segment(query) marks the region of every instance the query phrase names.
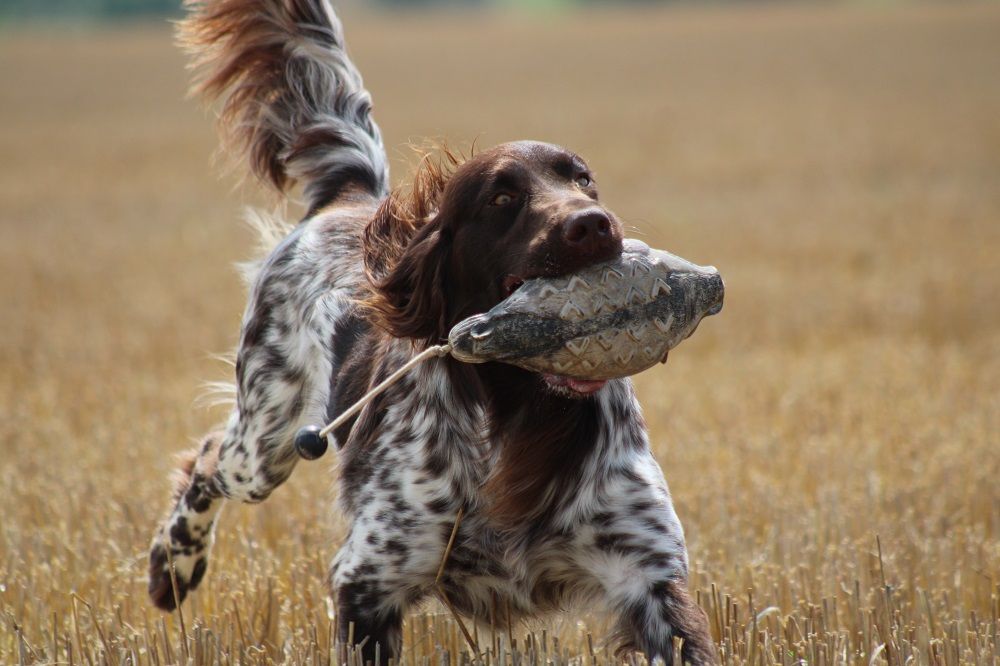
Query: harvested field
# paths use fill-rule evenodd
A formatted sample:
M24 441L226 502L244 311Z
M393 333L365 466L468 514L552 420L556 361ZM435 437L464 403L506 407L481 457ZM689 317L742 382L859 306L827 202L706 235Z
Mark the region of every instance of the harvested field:
M604 198L640 239L721 269L728 287L726 308L660 366L637 378L654 444L688 535L695 589L728 664L1000 664L1000 4L950 6L653 8L520 18L476 14L347 16L348 41L370 87L398 181L407 175L407 141L442 136L459 145L535 137L571 146L594 165ZM240 222L242 205L268 202L251 187L238 189L209 162L216 141L210 118L184 97L186 74L167 28L6 31L0 45L0 663L325 663L332 653L324 573L344 527L333 510L329 461L300 466L291 481L260 507L231 506L223 517L208 577L178 618L153 610L145 595L146 547L166 502L173 456L223 417L224 409L196 405L205 381L227 379L230 368L212 357L234 345L245 294L232 264L252 256L253 236ZM572 612L513 631L522 661L589 664L609 661L602 617ZM469 657L453 620L433 606L407 620L405 654L412 665ZM478 628L481 649L491 644L490 627Z

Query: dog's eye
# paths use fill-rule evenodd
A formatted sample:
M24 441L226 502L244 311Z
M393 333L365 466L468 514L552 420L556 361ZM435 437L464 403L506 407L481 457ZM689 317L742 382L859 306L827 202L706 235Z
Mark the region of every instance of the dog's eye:
M503 206L511 203L513 199L512 195L506 193L502 193L495 196L490 203L493 206Z
M593 182L589 175L585 174L582 174L575 179L575 182L579 187L584 188L589 187Z

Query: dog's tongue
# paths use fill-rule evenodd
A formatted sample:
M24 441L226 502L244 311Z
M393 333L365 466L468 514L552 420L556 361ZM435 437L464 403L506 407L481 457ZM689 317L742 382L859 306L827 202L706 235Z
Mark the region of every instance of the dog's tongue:
M606 384L606 380L580 380L567 378L567 386L571 389L583 394L590 394L596 392Z
M545 377L548 382L555 386L563 386L583 395L589 395L595 393L605 385L607 380L587 380L575 379L546 373Z

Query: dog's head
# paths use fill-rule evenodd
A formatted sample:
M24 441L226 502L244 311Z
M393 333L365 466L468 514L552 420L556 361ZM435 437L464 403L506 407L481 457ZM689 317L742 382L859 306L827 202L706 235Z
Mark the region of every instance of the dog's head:
M561 276L621 255L624 230L615 215L600 203L594 175L582 158L558 146L537 142L516 142L501 145L461 163L454 159L450 175L433 168L419 175L410 196L393 195L381 208L366 231L366 266L376 292L372 302L384 326L396 337L419 339L434 343L444 340L453 325L471 315L486 311L504 299L527 278Z

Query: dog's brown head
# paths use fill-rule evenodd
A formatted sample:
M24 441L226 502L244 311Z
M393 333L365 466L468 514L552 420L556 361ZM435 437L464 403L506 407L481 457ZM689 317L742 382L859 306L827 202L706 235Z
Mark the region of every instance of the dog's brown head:
M439 169L425 170L416 180L411 197L394 196L384 204L366 231L366 265L376 291L372 303L383 325L395 336L436 343L444 339L453 325L468 316L489 310L529 278L568 274L595 263L613 259L622 252L623 229L617 218L599 202L597 186L588 165L576 154L550 144L526 141L501 145L461 163L453 159L454 172L447 176Z
M621 255L624 230L616 217L599 202L597 186L589 168L579 156L557 146L534 142L506 143L462 162L445 152L446 169L426 164L418 172L410 195L396 193L383 205L365 232L365 261L373 289L371 301L378 322L394 337L417 339L435 344L444 341L452 326L468 316L490 310L528 278L560 276ZM602 381L591 382L539 374L501 363L464 364L456 361L448 366L455 380L453 400L481 400L487 409L492 441L504 441L500 460L484 487L496 525L516 525L552 503L543 499L548 492L562 493L575 476L574 471L597 440L598 413L590 397L604 385Z

